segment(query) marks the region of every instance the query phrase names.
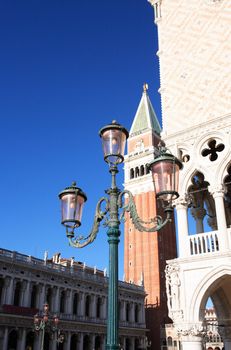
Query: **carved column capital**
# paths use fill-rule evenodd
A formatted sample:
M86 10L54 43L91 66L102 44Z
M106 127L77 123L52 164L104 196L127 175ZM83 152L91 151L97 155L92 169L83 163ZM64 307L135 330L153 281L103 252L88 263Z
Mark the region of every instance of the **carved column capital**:
M176 325L177 334L180 336L197 337L201 337L205 336L206 333L202 324L200 323L196 324L180 324Z
M176 210L180 209L184 209L188 207L189 199L187 194L184 195L179 197L174 201L175 208L176 206Z
M9 287L12 280L12 277L8 276L6 278L5 276L4 283L5 287Z
M198 208L191 208L191 213L195 220L203 220L206 215L206 210L204 208L200 207Z
M225 188L224 188L223 184L218 184L215 186L210 186L212 185L208 186L209 193L210 192L214 198L219 197L224 197L225 192Z

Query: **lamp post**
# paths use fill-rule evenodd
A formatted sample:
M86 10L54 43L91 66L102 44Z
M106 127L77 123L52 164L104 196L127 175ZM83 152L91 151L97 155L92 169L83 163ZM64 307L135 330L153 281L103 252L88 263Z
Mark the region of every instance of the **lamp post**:
M118 164L124 162L124 153L126 141L129 135L128 131L121 125L114 121L112 123L100 129L99 134L102 140L104 159L109 165L109 171L111 175L111 187L105 191L108 196L100 199L97 203L93 225L90 233L87 237L79 236L75 236L75 229L81 225L81 219L83 206L87 199L86 194L77 186L75 182L60 193L59 197L61 201L62 223L66 228L66 233L70 245L74 247L81 248L93 242L97 235L101 221L104 219L105 224L108 228L107 232L109 247L109 274L108 297L107 339L106 346L106 350L119 350L118 331L119 326L118 317L118 248L120 233L119 224L124 218L125 213L129 212L132 221L134 225L139 231L154 232L159 230L171 220L173 210L172 205L172 200L178 197L177 191L179 170L182 166L181 162L163 148L159 150L159 157L153 160L149 165L155 183L156 195L164 203L165 219L158 216L145 223L138 215L133 196L131 192L127 190L121 191L116 184L116 175L118 172ZM102 210L102 203L106 204ZM121 214L119 217L119 209L121 209Z
M45 350L44 345L45 331L51 332L56 335L56 343L62 343L64 340L64 336L65 335L61 334L59 327L58 329L59 318L56 314L51 317L50 316L48 303L45 303L44 306L42 314L37 313L34 317L34 329L37 334L39 334L39 332L42 332L41 350Z

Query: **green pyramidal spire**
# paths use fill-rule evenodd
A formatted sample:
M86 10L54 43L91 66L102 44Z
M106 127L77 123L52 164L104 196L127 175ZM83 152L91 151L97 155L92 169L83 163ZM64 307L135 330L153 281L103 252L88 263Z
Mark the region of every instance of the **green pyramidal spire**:
M148 84L144 84L143 87L143 93L136 113L130 132L130 136L152 129L153 130L159 135L161 131L161 128L158 120L150 100L147 92L148 88Z

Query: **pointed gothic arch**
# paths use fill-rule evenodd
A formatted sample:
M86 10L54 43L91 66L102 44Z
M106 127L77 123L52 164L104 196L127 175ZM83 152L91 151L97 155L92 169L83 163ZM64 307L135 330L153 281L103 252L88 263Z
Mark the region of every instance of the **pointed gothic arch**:
M189 185L187 193L188 193L189 205L190 209L188 211L189 216L190 216L195 220L191 220L191 227L193 223L195 223L193 231L191 228L190 234L199 234L205 232L213 231L217 230L217 226L216 213L215 203L213 197L209 191L209 182L205 178L204 173L195 170L191 179L191 184ZM215 250L218 240L217 240L208 236L207 240L212 240L209 243L202 240L197 242L195 250L196 254L200 253L204 251L204 247L207 245L209 250ZM191 252L195 248L191 246Z

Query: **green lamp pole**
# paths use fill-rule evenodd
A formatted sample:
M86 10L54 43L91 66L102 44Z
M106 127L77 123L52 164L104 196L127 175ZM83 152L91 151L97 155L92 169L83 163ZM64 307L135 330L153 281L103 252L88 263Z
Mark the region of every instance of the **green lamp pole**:
M108 297L108 313L106 350L119 350L119 336L118 332L119 328L118 311L118 246L120 239L120 223L128 211L134 225L139 231L154 232L160 230L165 224L171 220L173 210L172 205L172 200L178 197L177 191L179 170L182 166L181 162L171 154L166 152L165 148L159 149L159 156L148 165L152 173L156 191L156 196L162 200L166 217L164 220L159 215L145 223L138 215L133 196L131 192L127 190L121 191L116 184L116 175L118 172L118 164L123 162L126 141L129 135L127 130L115 121L102 128L99 132L102 141L105 161L109 164L109 171L111 175L111 187L106 191L107 197L102 197L97 203L93 225L90 233L87 237L79 236L75 237L75 229L81 225L81 221L83 206L87 199L86 194L74 183L69 187L65 188L59 195L61 201L62 223L66 228L66 233L70 245L74 247L81 248L93 242L97 235L101 221L104 219L105 224L108 228L107 232L109 247L109 274ZM103 202L105 202L104 209L100 208ZM119 218L119 209L121 209L121 214ZM127 197L125 202L124 200L125 195Z

